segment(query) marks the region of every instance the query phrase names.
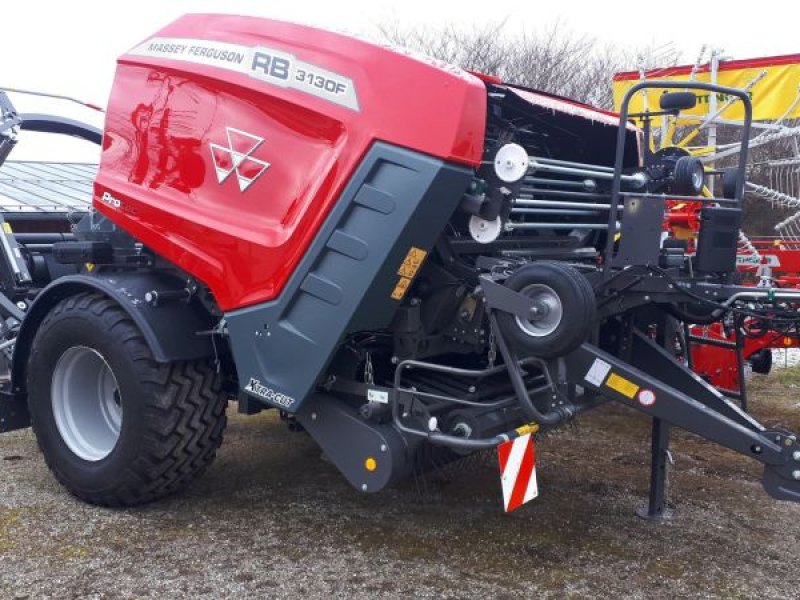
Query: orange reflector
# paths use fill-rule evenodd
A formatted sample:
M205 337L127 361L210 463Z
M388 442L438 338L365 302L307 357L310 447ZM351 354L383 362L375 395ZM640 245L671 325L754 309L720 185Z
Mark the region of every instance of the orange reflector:
M368 457L365 461L364 465L366 469L366 470L371 472L377 469L377 461L372 457Z

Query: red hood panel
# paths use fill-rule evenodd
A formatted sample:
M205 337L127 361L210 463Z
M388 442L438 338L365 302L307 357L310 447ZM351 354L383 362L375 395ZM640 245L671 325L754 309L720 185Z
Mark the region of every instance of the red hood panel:
M477 167L482 159L486 113L485 83L464 71L335 33L277 21L215 15L188 15L174 22L120 58L108 109L101 165L95 188L95 207L148 246L209 286L224 311L276 298L372 142L380 140L455 162Z

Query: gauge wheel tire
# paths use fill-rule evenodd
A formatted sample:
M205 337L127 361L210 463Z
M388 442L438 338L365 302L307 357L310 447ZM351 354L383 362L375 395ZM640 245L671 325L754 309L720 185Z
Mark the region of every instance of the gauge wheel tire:
M164 364L156 362L139 328L118 304L101 294L85 293L62 300L43 319L34 338L28 365L28 402L33 429L46 462L58 481L76 496L93 504L108 506L131 506L146 503L180 490L209 467L221 443L226 422L227 396L221 391L219 377L210 361L180 361Z
M524 354L547 359L565 355L575 349L588 337L596 317L596 303L593 288L581 273L569 265L553 262L536 262L518 269L503 284L515 291L536 298L547 307L547 315L538 321L529 321L509 313L498 311L497 320L502 333L516 351Z
M673 194L685 196L696 196L701 193L705 182L705 173L703 163L699 158L692 156L683 156L678 158L675 164L673 176L673 183L670 190Z

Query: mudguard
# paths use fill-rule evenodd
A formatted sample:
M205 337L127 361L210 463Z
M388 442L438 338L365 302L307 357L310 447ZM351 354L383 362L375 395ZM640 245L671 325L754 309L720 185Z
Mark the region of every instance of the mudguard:
M69 296L88 291L99 292L118 302L140 329L156 361L163 363L179 360L194 360L213 355L213 345L209 335L198 335L199 332L211 330L213 323L211 316L194 302L188 304L180 301L154 306L145 301L145 294L153 290L176 289L176 279L153 272L132 272L91 275L80 274L62 277L53 282L40 293L28 311L22 323L15 347L12 369L12 388L15 393L24 395L26 366L31 347L38 325L48 312L59 302Z

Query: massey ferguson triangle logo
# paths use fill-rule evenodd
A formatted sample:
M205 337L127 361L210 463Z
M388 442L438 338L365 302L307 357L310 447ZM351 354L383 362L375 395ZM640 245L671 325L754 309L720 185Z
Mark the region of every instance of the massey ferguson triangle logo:
M227 146L210 143L210 149L216 172L218 183L222 184L231 174L235 172L240 191L243 192L263 174L271 164L252 156L265 140L261 137L230 127L226 127Z

